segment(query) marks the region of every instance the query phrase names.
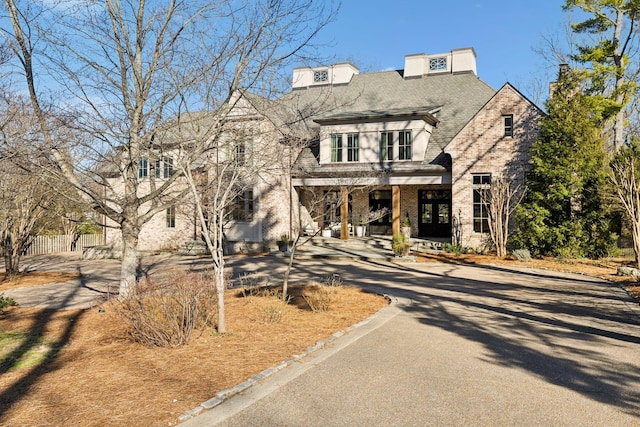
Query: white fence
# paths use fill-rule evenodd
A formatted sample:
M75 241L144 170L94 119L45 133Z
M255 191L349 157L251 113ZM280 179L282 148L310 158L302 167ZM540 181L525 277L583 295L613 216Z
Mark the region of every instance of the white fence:
M81 252L86 247L99 245L103 244L103 234L83 234L72 240L71 245L67 235L37 236L26 251L25 255L34 255L58 253L71 251L76 252Z

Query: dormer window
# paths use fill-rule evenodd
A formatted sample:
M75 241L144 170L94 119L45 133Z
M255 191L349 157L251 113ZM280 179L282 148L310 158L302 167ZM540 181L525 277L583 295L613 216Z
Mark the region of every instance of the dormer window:
M429 70L432 71L445 71L447 68L447 58L445 57L436 57L438 58L433 58L429 59Z
M315 71L313 76L314 80L315 83L319 83L328 82L328 73L327 69L322 71Z
M400 131L398 137L399 137L398 146L398 160L412 160L412 136L411 131Z
M331 162L342 162L342 134L332 134L331 137Z

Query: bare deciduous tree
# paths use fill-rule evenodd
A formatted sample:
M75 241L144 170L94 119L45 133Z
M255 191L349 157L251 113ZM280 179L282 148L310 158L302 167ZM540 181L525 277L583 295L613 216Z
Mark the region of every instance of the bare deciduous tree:
M636 266L640 269L640 149L637 139L627 146L623 146L616 154L611 163L611 171L609 177L618 200L629 223L632 235Z
M24 72L34 111L39 120L41 131L61 174L96 211L106 216L122 233L121 295L127 296L136 282L137 249L140 230L153 216L182 201L190 188L175 183L208 151L232 108L231 96L249 90L266 95L279 83L278 74L271 71L306 54L310 41L331 17L334 11L331 4L315 0L264 0L254 1L172 0L149 2L144 0L56 3L33 3L17 0L4 0L11 24L3 33ZM58 106L74 119L64 123L83 133L75 145L55 143L51 127L40 107L45 85L33 64L45 64L56 83L56 95L65 99ZM184 141L174 131L182 116L199 110L215 111L216 116L200 146L191 140ZM166 166L175 157L184 167Z
M510 223L511 217L520 202L523 198L525 193L520 185L498 176L492 178L489 188L481 190L482 201L487 210L490 235L491 240L496 248L497 256L504 257L507 255L507 247L510 230Z

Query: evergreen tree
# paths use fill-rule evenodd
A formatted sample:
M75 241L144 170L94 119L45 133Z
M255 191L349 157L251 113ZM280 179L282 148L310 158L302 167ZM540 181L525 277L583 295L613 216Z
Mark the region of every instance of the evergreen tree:
M584 73L587 93L599 98L598 103L603 106L603 117L612 123L611 148L617 150L621 148L625 139L625 108L632 99L637 96L638 58L637 44L639 40L638 25L640 18L640 0L565 0L564 9L569 11L578 10L585 19L572 25L572 31L576 36L573 43L578 52L572 58L585 66Z
M553 94L546 105L548 113L541 121L540 135L531 150L532 168L527 179L527 196L517 209L516 215L518 228L513 241L515 246L529 249L534 256L549 255L572 257L606 255L614 237L610 231L610 219L605 215L604 190L606 181L605 164L605 145L601 130L604 106L598 99L584 95L580 88L581 78L576 74L568 71L561 74Z

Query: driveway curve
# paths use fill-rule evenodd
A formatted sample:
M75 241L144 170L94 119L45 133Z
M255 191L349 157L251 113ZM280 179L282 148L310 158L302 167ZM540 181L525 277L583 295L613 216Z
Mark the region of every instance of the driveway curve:
M185 422L183 426L325 426L490 425L639 426L640 422L640 308L619 286L586 276L531 269L427 263L396 264L383 261L327 261L298 260L293 278L302 282L322 274L340 274L345 283L392 296L395 303L362 326L210 410ZM230 264L236 272L277 271L281 261L265 258L264 263L239 260Z

